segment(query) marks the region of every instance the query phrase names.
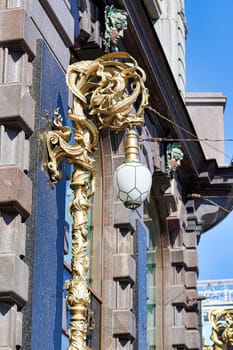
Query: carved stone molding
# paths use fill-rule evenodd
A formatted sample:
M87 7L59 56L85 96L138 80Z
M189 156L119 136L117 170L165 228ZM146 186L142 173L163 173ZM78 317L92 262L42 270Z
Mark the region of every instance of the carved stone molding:
M120 338L122 337L126 339L130 339L135 338L136 333L136 329L135 316L130 309L125 309L127 310L113 310L113 332L114 336L116 336Z
M31 20L23 8L18 9L4 10L0 11L0 39L1 45L10 46L14 47L23 51L27 52L30 58L33 59L36 53L36 40L37 33L35 28Z
M113 255L113 277L115 280L124 281L131 283L135 281L136 275L136 267L134 258L129 254L124 253L121 253Z
M24 174L22 170L14 166L0 166L0 193L1 191L0 208L7 210L12 210L12 209L16 212L20 213L25 220L31 212L31 196L32 184L30 179Z

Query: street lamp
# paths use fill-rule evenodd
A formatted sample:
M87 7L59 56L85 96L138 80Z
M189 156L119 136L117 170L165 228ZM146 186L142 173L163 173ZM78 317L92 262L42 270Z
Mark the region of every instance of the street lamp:
M53 186L62 178L62 162L65 161L73 166L70 186L73 191L73 198L70 204L70 212L73 218L72 225L72 246L71 279L67 284L67 302L69 306L71 315L69 332L70 350L85 350L88 319L87 305L91 302L87 285L87 275L89 264L87 253L87 213L90 206L90 198L95 192L96 169L95 169L93 156L98 140L99 130L106 128L114 132L118 132L122 130L129 130L126 135L126 161L115 171L114 182L117 186L118 195L127 208L134 209L141 205L149 193L151 185L151 173L139 160L137 134L135 128L144 124L143 111L148 102L148 92L144 85L145 79L145 72L138 67L137 63L127 52L116 52L107 54L95 60L76 62L68 67L66 77L67 84L73 95L73 105L68 114L69 119L72 120L73 126L72 133L68 126L63 126L59 110L55 111L54 129L50 130L46 126L41 134L46 156L42 161L42 168L48 175ZM70 145L71 134L73 134L73 143Z
M139 161L137 135L136 131L132 129L127 133L126 144L125 148L126 158L125 162L116 169L113 182L117 192L118 198L124 203L125 207L133 210L139 207L142 203L148 196L151 187L152 181L151 173L148 168Z

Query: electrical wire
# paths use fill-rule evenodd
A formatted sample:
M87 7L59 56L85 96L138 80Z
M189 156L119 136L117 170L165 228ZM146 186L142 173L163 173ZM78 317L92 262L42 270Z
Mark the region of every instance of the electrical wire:
M233 198L233 195L221 196L217 195L209 196L209 195L207 196L194 193L192 194L188 194L187 197L190 198L198 199L199 198L205 199L214 198Z
M218 207L219 208L220 208L228 213L232 212L231 211L222 206L221 206L210 199L208 198L233 198L233 196L203 196L199 194L193 193L194 194L189 194L188 193L187 198L197 199L201 199L205 200Z
M222 140L198 139L196 135L179 125L163 115L155 109L150 106L147 106L146 109L152 112L161 118L165 120L179 129L186 132L188 134L194 138L195 139L172 139L170 140L183 141L200 141L205 142L208 146L212 148L219 153L223 154L226 157L232 160L232 157L231 157L218 149L212 145L211 145L207 142L214 141L233 141L233 139ZM164 139L162 138L157 138L160 139L160 142ZM153 142L153 137L151 141ZM168 138L167 140L169 140Z
M172 124L179 129L185 132L189 135L193 137L194 138L182 138L178 139L172 138L151 138L139 140L142 141L161 142L165 141L169 142L170 141L192 141L199 142L201 141L206 143L215 150L220 153L232 160L232 157L231 157L213 146L208 143L209 142L216 142L233 141L233 139L216 140L208 139L203 139L197 138L197 136L188 130L184 128L176 123L172 121L150 106L147 106L146 109L147 109L155 114L161 118ZM231 211L221 206L210 199L211 198L228 198L233 197L233 196L203 196L199 194L190 194L189 193L188 198L199 199L203 199L220 208L228 213L232 212Z
M232 212L231 211L222 206L219 205L213 201L209 199L203 199L209 202L215 206L216 206L221 209L228 213Z
M149 138L140 138L139 142L140 141L144 141L157 142L163 142L180 141L195 141L199 142L203 141L218 142L233 141L233 139L210 139L206 138L202 139L198 138L164 138L160 137L154 138L156 137L153 137Z

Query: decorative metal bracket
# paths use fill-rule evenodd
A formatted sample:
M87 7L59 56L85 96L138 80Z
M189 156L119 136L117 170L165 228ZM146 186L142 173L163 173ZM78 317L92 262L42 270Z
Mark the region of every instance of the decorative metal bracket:
M73 144L70 144L71 138L71 129L67 126L63 126L59 110L55 111L54 129L49 131L44 127L40 135L44 150L44 157L42 161L42 168L48 175L53 186L62 178L62 161L73 165L73 170L70 187L73 191L73 197L69 209L73 218L72 227L72 260L71 264L72 274L71 280L67 285L67 302L70 308L71 316L69 334L70 343L69 350L85 350L87 328L89 322L87 307L90 301L87 283L87 275L89 264L87 253L87 213L90 206L89 199L95 192L95 185L96 173L93 156L98 140L98 130L105 128L116 131L144 124L142 113L148 102L148 92L144 85L145 77L143 70L139 68L136 61L127 53L110 53L92 61L83 61L72 64L68 68L66 78L68 86L73 94L73 108L67 113L73 124ZM134 103L138 106L137 111L133 108Z
M228 348L233 346L233 310L231 309L226 309L224 310L211 310L209 313L209 320L212 327L212 332L210 338L214 343L213 346L213 350L224 350Z

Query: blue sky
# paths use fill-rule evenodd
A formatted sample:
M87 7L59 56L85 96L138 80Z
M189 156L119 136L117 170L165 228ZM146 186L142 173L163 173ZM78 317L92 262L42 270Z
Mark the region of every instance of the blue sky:
M186 44L186 73L187 81L186 90L189 92L222 92L227 98L227 103L224 114L225 134L225 138L233 138L233 35L233 0L186 0L185 9L188 27L188 34ZM230 213L224 221L211 230L202 235L198 250L199 256L199 270L200 268L199 280L212 279L233 278L233 213ZM229 164L233 155L233 142L225 142L225 162Z

